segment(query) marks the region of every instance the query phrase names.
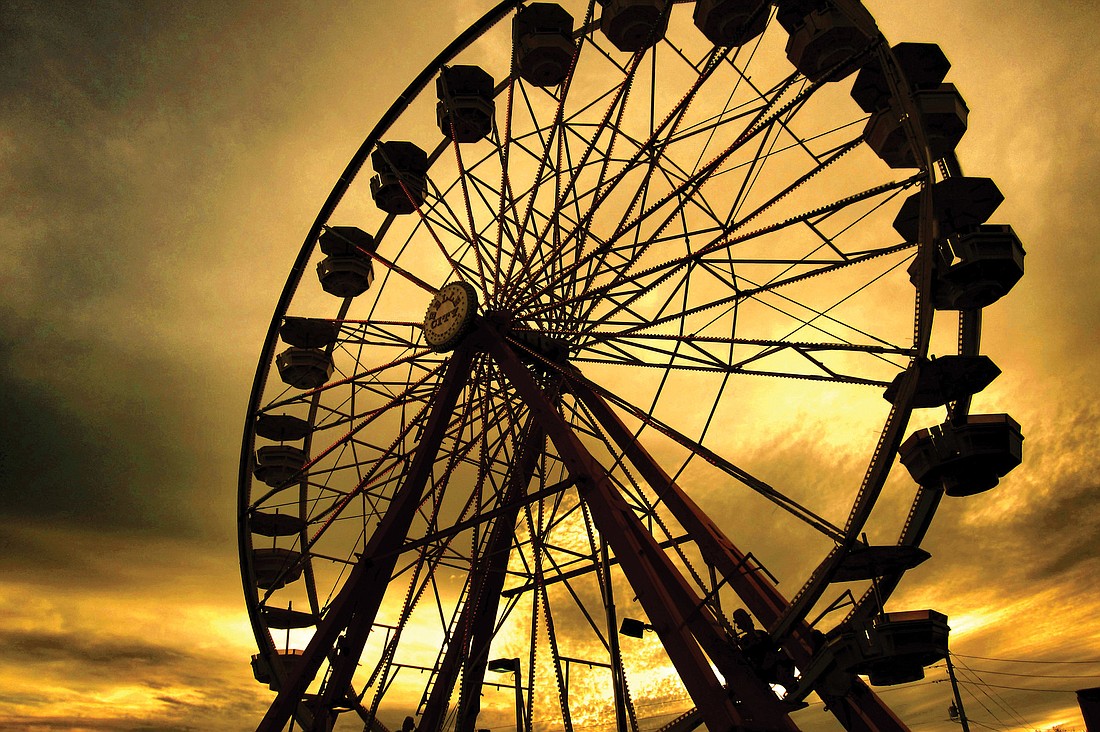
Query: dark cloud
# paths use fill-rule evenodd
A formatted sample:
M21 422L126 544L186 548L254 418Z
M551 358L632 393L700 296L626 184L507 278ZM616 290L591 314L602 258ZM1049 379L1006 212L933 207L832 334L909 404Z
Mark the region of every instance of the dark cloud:
M192 273L204 273L203 258L222 243L211 236L197 249L183 245L204 212L203 199L216 194L217 172L247 143L239 120L265 125L264 105L245 106L263 91L251 80L251 94L234 103L212 71L223 60L245 77L254 72L242 61L253 53L260 68L271 68L271 50L261 49L247 9L212 3L143 7L128 3L14 3L2 4L3 61L0 65L0 128L12 143L0 148L0 158L14 185L0 214L6 241L0 256L11 274L0 297L0 423L4 439L0 479L14 488L0 509L2 516L90 523L107 530L150 530L175 534L209 530L209 516L193 507L194 498L232 494L232 474L216 487L201 467L216 449L228 465L234 453L223 438L235 421L228 409L210 404L228 391L223 374L204 372L211 359L194 351L189 334L202 338L213 320L201 311L219 308L216 300L195 298ZM222 316L230 321L236 313L229 306Z
M122 668L129 672L136 665L163 666L180 661L187 656L180 650L127 639L112 641L102 636L93 638L77 633L15 631L3 628L0 632L0 659L16 659L33 664L71 664L75 667L83 662L95 667L98 673L112 672Z
M120 732L190 732L202 728L168 723L162 725L152 726L143 721L138 722L120 717L90 719L84 716L53 716L46 718L31 716L8 716L0 720L0 730L15 732L69 732L87 730L110 730Z
M158 408L165 398L165 384L157 383L167 371L154 357L142 361L95 343L72 341L54 335L38 368L48 370L63 359L72 375L56 387L33 376L19 374L13 363L15 346L8 344L0 348L0 433L6 435L0 453L0 480L8 487L0 515L15 518L93 523L103 529L149 529L171 525L173 534L194 530L193 509L181 501L181 488L194 478L193 456L181 437L181 415Z
M988 493L961 500L946 501L936 520L936 540L945 555L966 557L965 566L973 577L995 577L1007 593L1017 592L1022 595L1088 574L1088 565L1100 558L1096 537L1100 532L1100 488L1095 477L1100 468L1100 460L1093 449L1094 433L1100 417L1094 404L1078 408L1063 408L1041 420L1024 426L1024 463Z
M142 730L251 729L263 710L268 691L250 677L247 655L237 656L237 646L181 638L176 630L153 638L121 617L101 617L99 628L80 627L88 618L77 618L77 625L64 620L64 628L26 629L40 618L8 613L7 626L0 631L0 669L22 668L20 677L4 676L8 692L0 696L0 729L78 730L83 729Z
M348 9L282 4L59 2L0 1L0 262L6 274L0 292L0 523L0 575L31 608L42 597L62 605L83 597L81 629L1 631L2 669L57 672L51 680L88 701L94 682L140 685L163 710L140 721L101 707L86 715L46 708L58 700L38 691L0 696L0 730L127 730L251 729L269 695L249 677L245 652L232 658L191 650L198 633L163 641L109 635L118 619L94 616L88 596L111 594L170 619L188 601L242 609L232 540L237 442L255 351L294 248L360 135L423 64L454 35L455 4L368 3L349 20ZM962 616L1059 594L1074 603L1096 589L1100 493L1092 441L1100 414L1077 405L1092 403L1099 290L1096 286L1097 102L1085 92L1100 78L1091 37L1098 7L1088 3L885 3L870 3L893 40L939 40L955 64L952 74L972 108L972 127L961 147L969 172L993 175L1008 199L997 217L1014 225L1028 250L1028 275L1013 295L987 312L985 341L1019 401L1000 408L1027 408L1025 464L990 494L945 503L928 539L935 559L907 576L899 594ZM839 451L811 464L798 462L799 444L762 445L777 467L770 481L801 486L837 521L847 509L834 501L836 476L864 466ZM1011 620L963 638L969 652L1019 649L1036 630ZM913 690L896 695L928 728L947 728L941 703ZM790 556L765 558L785 578L821 556L801 545ZM1055 616L1041 629L1054 639L1070 632ZM420 42L411 44L393 29L418 27ZM186 539L218 537L216 552ZM1049 640L1033 653L1057 653L1059 641ZM716 516L732 505L709 495ZM763 536L779 519L753 527ZM882 504L903 502L889 490Z
M1051 423L1050 427L1058 430L1054 433L1039 433L1029 464L1033 471L1029 486L1036 492L1026 510L1008 527L1024 547L1030 547L1039 561L1030 563L1032 579L1057 579L1071 574L1081 567L1100 559L1100 484L1096 479L1100 464L1095 452L1096 427L1100 422L1100 406L1088 404Z
M1096 539L1100 534L1100 485L1092 484L1074 494L1054 499L1045 512L1037 517L1035 527L1047 529L1049 552L1038 552L1046 560L1035 568L1035 575L1040 577L1057 576L1067 573L1080 565L1100 559L1100 547Z

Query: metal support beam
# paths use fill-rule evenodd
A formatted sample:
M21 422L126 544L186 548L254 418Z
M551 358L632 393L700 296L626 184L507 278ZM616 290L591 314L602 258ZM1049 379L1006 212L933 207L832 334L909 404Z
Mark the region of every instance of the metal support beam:
M521 434L521 441L517 451L518 463L508 481L506 493L499 502L508 509L496 518L477 567L473 568L468 596L435 678L431 692L418 726L421 732L441 730L447 715L448 705L460 672L462 680L455 728L456 732L473 732L480 707L480 696L485 673L489 647L492 639L518 514L545 443L545 432L529 418Z
M710 730L770 730L777 732L796 729L767 685L760 681L728 638L722 638L717 623L609 479L605 470L599 465L538 386L527 369L498 333L486 329L486 339L489 351L536 419L540 420L570 474L574 477L582 500L587 503L597 527L614 552L691 697L698 706ZM713 671L701 644L735 691L741 703L736 705Z
M570 390L589 410L604 430L696 543L706 562L714 566L754 615L766 626L781 617L789 603L763 572L755 571L748 558L675 482L642 446L604 399L594 392L581 380L570 381ZM851 692L846 696L821 695L827 707L847 729L863 732L909 732L907 728L860 679L854 678ZM805 669L813 656L810 627L803 622L793 629L790 640L784 647L799 667Z
M258 727L256 732L279 732L284 728L324 660L336 646L341 634L346 632L333 665L321 706L315 710L314 729L326 730L330 727L331 707L338 694L342 696L346 691L398 558L390 549L399 545L407 535L458 398L468 378L474 349L469 341L454 352L441 383L414 457L404 480L344 585L333 601L305 650L298 671L288 676Z

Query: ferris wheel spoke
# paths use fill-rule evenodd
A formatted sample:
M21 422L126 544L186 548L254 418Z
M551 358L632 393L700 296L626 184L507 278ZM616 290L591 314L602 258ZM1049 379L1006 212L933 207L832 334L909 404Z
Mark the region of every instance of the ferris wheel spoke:
M648 195L649 183L655 171L664 169L661 164L670 140L659 138L667 129L670 137L681 122L692 100L717 66L716 60L725 57L716 50L695 81L677 105L666 116L659 125L654 125L646 142L631 140L637 150L623 164L615 177L605 181L606 169L602 170L594 192L593 202L583 216L579 216L574 228L563 240L563 245L576 239L575 247L579 255L583 252L587 239L590 235L590 224L599 207L615 190L631 171L643 165L647 168L645 175L630 203L624 211L615 232L610 239L600 240L597 247L588 255L578 258L564 274L575 275L580 266L588 265L588 276L584 277L586 291L590 285L593 272L598 270L605 260L604 250L612 249L616 239L621 237L629 227L626 222L643 197ZM546 284L545 288L562 283L560 277ZM677 190L687 184L689 176L685 176Z
M316 396L337 390L343 387L365 388L371 385L399 386L408 387L408 380L386 382L378 378L380 374L404 365L413 364L427 372L426 376L438 372L444 364L440 361L424 359L432 354L431 349L422 349L381 365L360 371L341 379L327 383L323 386L301 392L293 397L272 402L264 407L262 412L267 413L288 406L307 403ZM429 368L429 364L434 364L434 368ZM396 396L387 392L390 397Z
M536 156L538 160L524 212L516 231L516 255L510 259L507 270L501 281L507 284L512 283L516 263L522 258L525 262L529 259L524 242L533 211L539 185L547 168L553 144L554 137L562 132L562 122L567 100L572 89L575 71L580 57L586 45L586 37L582 34L576 41L576 46L564 79L561 82L552 122L548 127L549 134L542 140L541 151ZM537 130L543 129L537 123L538 118L527 94L527 86L521 82L519 89ZM585 25L591 23L594 4L590 2L585 20ZM560 170L555 170L553 175L560 176ZM502 303L506 307L510 304L506 301ZM531 245L532 250L538 245ZM513 54L517 53L514 46Z
M480 245L481 239L474 216L470 193L470 184L464 163L461 149L462 147L454 130L454 123L452 118L452 128L451 133L452 143L465 209L469 234L467 241L474 254L481 291L486 299L490 296L490 290L486 279L483 252Z
M885 388L890 382L834 372L821 364L807 357L810 362L817 366L823 373L810 373L795 371L767 370L757 370L725 365L721 366L680 364L649 364L635 360L627 361L617 361L608 359L582 358L574 359L580 363L589 363L644 367L686 372L703 372L760 377L768 377L821 382L840 383Z
M449 537L445 540L435 545L423 544L418 553L411 582L413 587L418 587L415 593L410 595L398 624L398 630L395 634L391 648L395 648L399 641L400 631L408 625L413 607L418 603L427 587L431 586L441 626L447 627L447 623L440 597L436 569L446 565L444 558L451 542ZM453 452L448 461L448 466L442 478L436 481L437 497L434 502L433 517L428 523L433 526L438 523L436 519L441 502L438 492L441 486L445 486L449 476L457 462ZM465 568L466 572L472 570L473 556L470 557L471 566ZM381 686L375 699L380 699L382 690ZM391 649L389 655L392 661L393 653ZM465 559L456 554L460 561ZM471 503L467 500L467 510ZM426 565L428 571L423 571Z
M714 158L648 208L646 212L636 217L624 227L620 226L618 231L603 244L604 247L611 246L628 232L638 226L675 199L679 201L664 223L656 227L657 232L663 229L682 207L684 200L688 199L736 152L761 132L770 129L781 115L785 113L801 99L810 95L817 90L819 85L811 85L793 99L769 115L770 104L764 105L742 133L728 146ZM574 274L578 267L601 256L601 249L596 249L583 257L570 267L563 269L557 278L546 285L542 290L561 285L562 277ZM542 294L541 290L528 299L528 303Z
M485 547L475 567L471 567L471 588L454 628L455 633L461 633L461 639L452 635L447 642L447 650L439 664L421 721L429 729L435 729L441 722L460 672L464 668L459 698L457 729L472 728L480 708L480 695L490 643L493 637L501 592L507 575L506 571L517 517L529 484L537 466L545 434L529 419L522 431L513 470L507 480L507 485L498 502L499 515L494 518L486 539Z
M616 338L648 330L666 324L678 321L685 321L692 316L714 308L732 306L749 299L759 299L760 295L816 277L915 247L912 243L904 242L896 245L863 253L859 257L854 257L763 285L741 290L735 290L734 294L718 298L673 314L638 323L615 332ZM673 276L677 270L687 267L700 258L701 250L655 268L639 275L657 274L656 279L644 282L637 277L633 278L639 290L626 298L625 303L629 303L640 298L642 294ZM601 313L601 317L591 319L594 328L606 325L610 315ZM621 310L623 305L616 306Z
M562 657L558 645L556 625L550 603L549 597L544 585L540 585L535 594L535 602L541 603L541 610L551 657L551 665L555 679L559 706L562 717L563 727L566 732L572 732L573 728L570 710L565 697L565 684L562 668ZM540 552L537 556L536 567L537 583L541 583L542 575L542 559L546 557L545 553Z
M437 288L429 284L405 269L399 266L394 262L373 250L356 245L355 249L360 255L369 257L372 261L377 262L387 270L402 277L418 287L433 295L437 292ZM323 228L326 233L331 233L349 243L349 241L333 228L326 225Z
M690 252L681 259L668 262L664 267L672 267L652 285L644 288L640 285L632 297L627 299L627 304L643 296L652 287L675 273L678 268L674 263L681 262L697 261L728 237L729 232L742 227L762 214L780 200L848 152L861 142L860 137L840 149L760 207L734 225L727 223L719 235L694 253ZM636 279L630 273L640 252L632 246L631 256L625 256L625 265L615 271L615 276L609 281L581 295L588 295L588 315L596 307L602 298L619 286ZM736 200L741 200L748 190L756 161L761 159L764 144L768 138L766 134L744 179ZM678 212L682 214L686 200L694 197L682 192L681 199L658 229L663 230ZM729 215L733 216L738 206L736 201ZM642 276L652 273L653 269L637 273ZM618 310L613 308L604 317L614 315ZM822 214L836 213L839 209L830 209ZM653 242L648 242L643 248L648 248ZM728 242L728 247L740 242Z
M596 144L605 131L610 130L613 137L618 128L610 124L618 109L621 114L632 86L634 74L644 55L636 52L626 68L624 78L613 89L612 99L601 119L590 134L590 139L560 194L556 195L553 210L560 211L569 197L575 194L580 175L596 148ZM525 261L521 263L520 272L530 267L532 258L540 242L545 241L552 225L549 224L540 231L538 239L530 248ZM562 125L562 113L565 97L563 92L562 104L556 117L554 126L556 130ZM525 217L525 221L530 218L530 210L534 202L534 195L529 201L528 211ZM548 159L550 148L549 140L544 160Z
M799 107L793 107L786 113L786 119L779 116L776 120L777 124L771 125L760 138L757 148L752 158L744 167L743 175L737 192L733 199L728 215L724 223L724 228L731 229L749 195L754 189L768 162L773 160L774 151L784 129L789 130L786 125ZM827 165L815 157L815 164L809 173L805 174L762 206L756 213L759 214L824 169ZM831 161L837 159L841 156L835 155ZM858 139L852 148L859 143Z
M518 449L522 456L506 477L509 487L497 494L499 498L496 509L457 524L444 533L450 537L469 527L476 528L494 518L491 532L484 534L483 549L473 554L466 587L467 599L459 604L462 613L454 615L447 625L447 641L433 672L433 677L422 703L422 720L430 720L433 725L441 721L441 715L446 711L461 664L466 663L457 711L459 729L472 728L479 706L478 693L481 687L485 656L493 633L500 588L504 581L516 514L523 501L507 502L525 492L531 475L522 466L536 464L537 454L525 438ZM523 434L537 442L526 427ZM469 498L475 503L476 490Z
M709 206L705 198L694 196L691 200L692 205L699 207L717 225L712 228L689 230L685 227L684 232L650 237L647 243L647 247L667 241L685 241L691 236L703 236L716 233L728 234L731 228L728 218L720 218ZM853 141L840 146L828 153L829 157L824 163L815 156L818 167L802 178L749 216L739 222L738 227L745 225L748 221L762 213L826 166L830 164L860 143L861 137ZM605 245L608 255L618 252L624 264L629 265L637 260L637 243L629 243L625 245ZM762 148L752 160L725 170L717 171L711 179L734 172L741 167L754 165L759 161L765 160L779 153L788 150L794 146L790 146L762 154ZM889 200L887 198L847 227L844 231L853 226ZM829 135L855 123L847 123L818 136ZM687 180L687 173L678 173L675 179L682 183ZM747 174L743 182L742 195L750 179ZM815 225L807 218L802 221L813 230ZM823 218L839 209L829 211L822 215ZM679 213L682 217L684 212L682 204ZM668 171L662 167L662 172L669 176ZM831 241L827 240L828 244L836 250ZM710 242L716 242L717 238L711 237ZM838 256L846 256L841 252L837 251ZM626 270L615 270L621 274ZM744 260L745 264L753 260ZM797 263L796 259L791 263Z
M618 407L646 426L667 437L720 470L797 518L825 536L834 539L844 536L841 529L782 493L764 481L754 476L703 445L635 406L628 401L586 378L577 371L565 372L571 389L575 388L595 396L584 401L591 410L596 397L604 399Z
M463 258L449 251L440 233L445 232L453 236L463 243L467 249L479 252L475 233L466 231L458 214L453 210L443 194L432 184L435 195L434 204L426 210L427 200L421 205L417 205L415 210L422 228L427 231L439 251L455 275L462 281L477 281L477 271L463 262ZM440 218L433 219L431 213L441 209L446 212L451 221ZM437 292L436 288L431 288L432 293Z
M417 395L432 377L437 376L445 367L450 368L453 361L441 365L434 369L428 371L419 379L407 385L406 389L395 396L385 404L371 411L345 434L324 448L302 467L300 473L306 473L314 466L334 451L344 445L358 433L381 417L388 413L393 409L407 403L418 399Z
M337 636L346 630L343 659L350 659L352 669L358 659L397 559L369 562L370 557L401 541L413 519L432 463L453 409L468 374L472 353L467 349L460 349L450 360L415 455L400 489L366 546L363 554L306 648L301 666L290 674L258 728L258 732L278 732L283 728L329 650L335 647ZM350 678L350 670L345 670L339 676Z
M604 192L607 182L607 178L616 145L622 135L622 121L627 109L629 97L634 83L634 76L640 63L634 61L629 77L623 82L624 93L616 102L615 123L608 125L609 117L596 130L592 139L593 144L602 134L606 127L610 132L606 145L606 154L602 156L593 190L593 200L588 213L581 221L590 220L592 214L598 207L601 200L606 196ZM577 249L583 252L586 229L581 229L577 235ZM550 256L557 260L560 256L560 242L551 252ZM557 197L559 202L556 208L561 208L561 193ZM651 51L651 59L656 57L656 48ZM631 166L628 162L625 168L629 169ZM586 158L582 154L582 164ZM636 54L639 58L642 54Z
M647 334L640 337L601 341L598 345L584 350L573 360L596 363L649 366L659 368L697 368L735 373L742 372L745 366L783 352L795 353L810 360L817 367L831 376L840 379L840 375L826 369L815 354L842 353L860 353L875 357L886 355L912 357L916 352L911 348L875 344L867 345L842 342L833 343L793 341L789 339L762 339L685 336ZM750 356L735 362L729 355L729 348L736 345L752 347L757 350ZM877 385L882 382L868 380L862 383ZM679 350L680 345L688 346L687 352ZM899 372L904 366L897 365Z
M339 323L345 327L352 327L352 331L343 335L337 343L344 347L354 346L365 347L394 347L411 349L419 347L418 339L415 334L422 330L423 322L344 319Z
M287 505L298 508L298 513L307 520L303 527L301 538L302 549L300 558L295 564L284 567L283 575L304 566L309 584L311 606L315 615L321 615L313 584L313 563L315 559L343 563L349 566L356 565L354 551L345 559L329 556L318 552L315 547L325 537L325 533L334 522L340 519L340 514L355 497L361 496L365 499L371 499L371 508L373 517L380 517L382 513L377 501L388 500L385 495L372 496L370 489L382 487L388 482L393 482L396 478L384 476L405 463L401 456L395 453L405 433L415 428L419 422L414 418L361 480L353 491L346 493L317 483L310 484L319 491L331 491L338 494L338 499L321 512L305 511L301 503L305 498L304 491L301 500ZM274 591L269 588L260 599L261 604L266 603ZM311 525L318 525L307 542L305 531ZM312 502L315 509L320 503L322 497L318 494ZM388 468L382 468L387 460L391 461ZM265 508L278 508L266 503ZM428 411L426 406L421 415ZM354 466L361 471L362 466Z
M736 346L756 346L766 348L791 348L810 352L827 351L850 351L874 354L900 355L910 357L915 353L913 348L883 345L866 345L836 342L793 341L786 339L761 339L690 334L677 335L671 334L637 333L624 336L610 333L610 340L624 341L628 343L635 341L676 342L689 345L703 357L715 360L721 360L728 357L721 354L706 350L707 345L725 348ZM600 332L560 331L549 331L548 335L563 336L575 336L586 335L601 341L604 334Z
M324 533L353 499L358 496L374 499L371 504L371 515L378 519L383 514L380 505L373 501L390 500L385 496L372 494L372 490L400 478L386 477L397 468L406 464L409 455L401 450L401 445L412 432L423 426L430 404L426 404L419 412L406 422L388 447L381 451L377 458L371 461L360 461L345 467L355 469L361 476L355 488L341 497L338 501L319 513L310 515L310 523L315 524L324 520L315 531L305 549L311 549L322 538ZM465 411L448 425L448 432L461 432ZM464 449L455 439L456 446L451 455L460 459L472 449L474 442Z
M777 730L794 729L774 694L757 678L750 674L738 650L730 646L727 636L638 518L608 482L606 475L548 403L520 361L498 337L490 337L488 347L515 388L529 403L562 456L567 468L580 483L582 500L586 501L602 534L606 536L644 607L694 700L699 702L708 724L717 727L741 724L741 714L723 693L703 650L713 659L742 702L757 721Z
M467 176L488 211L494 204L489 200L490 196L498 199L503 195L510 201L508 208L495 216L492 222L483 226L479 232L478 241L492 253L491 257L502 259L508 254L510 260L522 255L518 237L519 226L517 206L518 202L537 192L538 182L532 187L517 194L514 190L510 177L505 183L505 190L500 190L476 174L468 171ZM500 281L497 286L497 293L503 285L503 264L492 275ZM490 248L489 242L494 226L497 230L495 235L496 245ZM503 249L505 236L510 246L511 250ZM495 302L499 295L495 294L488 298L490 302ZM535 211L534 216L545 218L545 213ZM537 234L536 230L529 228L527 233L533 235ZM486 251L486 260L491 256ZM518 147L513 140L513 147Z
M698 178L702 169L701 158L703 151L693 171L674 171L678 174L668 173L670 185L674 179L678 182L670 186L671 190L664 199L651 206L640 215L629 221L625 216L606 245L610 248L615 246L615 240L624 236L632 228L635 232L635 244L627 258L632 263L647 248L654 237L646 237L646 244L640 248L636 245L641 231L641 225L649 214L653 214L675 200L675 204L667 214L665 220L655 227L655 231L659 236L677 216L683 216L685 206L690 203L695 206L698 199L706 200L701 191L702 186L721 172L721 168L712 168L705 178ZM752 159L748 163L749 172L746 177L750 176L753 169L766 155L762 155L762 151L767 141L772 135L774 121L763 124L760 128L765 131L761 138L760 146ZM742 146L739 145L719 155L717 159L724 161ZM714 213L702 206L720 226L727 227L729 222L718 219ZM742 164L731 168L727 168L730 172L746 164ZM759 115L750 125L759 122ZM734 209L738 203L735 197ZM781 123L783 118L776 118ZM765 106L758 114L764 112ZM747 138L743 144L747 144Z
M496 232L495 240L496 244L493 271L494 285L490 300L497 303L501 295L503 263L503 244L506 233L512 241L513 253L516 248L516 242L513 236L513 230L506 226L506 222L518 221L517 199L513 190L510 173L511 155L513 144L513 122L515 95L517 78L514 74L509 76L507 83L505 122L503 137L496 146L496 153L498 157L501 171L499 191L499 200L495 218Z
M516 195L510 180L505 180L503 189L483 178L481 173L476 171L468 171L467 175L480 202L486 211L492 210L499 205L498 201L501 195L505 195L507 208L503 211L494 214L492 219L481 226L478 231L480 243L485 250L486 261L492 260L493 266L497 266L496 259L516 255L516 238L515 231L518 224L516 206ZM505 238L511 249L504 249ZM499 273L493 272L492 276L499 277ZM491 294L488 300L492 301L495 296ZM521 192L518 197L525 195Z

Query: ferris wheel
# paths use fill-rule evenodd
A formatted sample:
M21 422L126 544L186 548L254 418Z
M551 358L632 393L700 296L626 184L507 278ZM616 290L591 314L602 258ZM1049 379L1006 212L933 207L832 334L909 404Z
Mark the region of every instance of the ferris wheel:
M947 653L948 617L932 609L888 606L901 577L930 556L919 547L942 500L989 490L1021 460L1021 427L1006 414L971 414L970 399L1000 372L980 351L981 314L1022 277L1024 250L1010 226L987 223L1002 199L991 179L964 176L953 151L966 129L967 107L934 43L888 44L859 0L610 0L545 3L505 0L453 41L384 113L342 173L293 263L260 355L242 446L238 511L240 557L247 607L258 645L252 669L277 694L259 730L620 729L794 730L812 693L846 730L907 730L870 687L911 682Z

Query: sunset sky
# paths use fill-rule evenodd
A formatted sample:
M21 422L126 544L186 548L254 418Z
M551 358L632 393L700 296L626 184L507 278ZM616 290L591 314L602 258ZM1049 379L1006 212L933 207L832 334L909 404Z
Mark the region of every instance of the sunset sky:
M0 557L0 730L253 730L272 695L254 680L247 660L256 649L242 599L235 516L240 436L256 361L279 291L317 210L367 131L422 67L490 5L486 0L319 2L0 2ZM1004 372L976 401L976 411L1008 412L1023 425L1025 463L994 490L940 512L925 545L934 558L904 579L898 603L939 609L951 616L953 651L971 668L967 712L993 730L1084 728L1072 690L1100 685L1100 455L1093 445L1100 423L1095 365L1100 354L1100 236L1100 102L1099 5L1079 1L865 0L889 40L937 41L952 63L951 78L970 106L970 127L957 152L967 173L993 177L1006 198L995 219L1012 225L1027 249L1027 275L1009 296L986 311L982 348ZM949 688L943 682L885 695L915 730L948 730ZM819 706L795 718L808 729L823 729ZM929 669L928 682L944 679L943 669Z

